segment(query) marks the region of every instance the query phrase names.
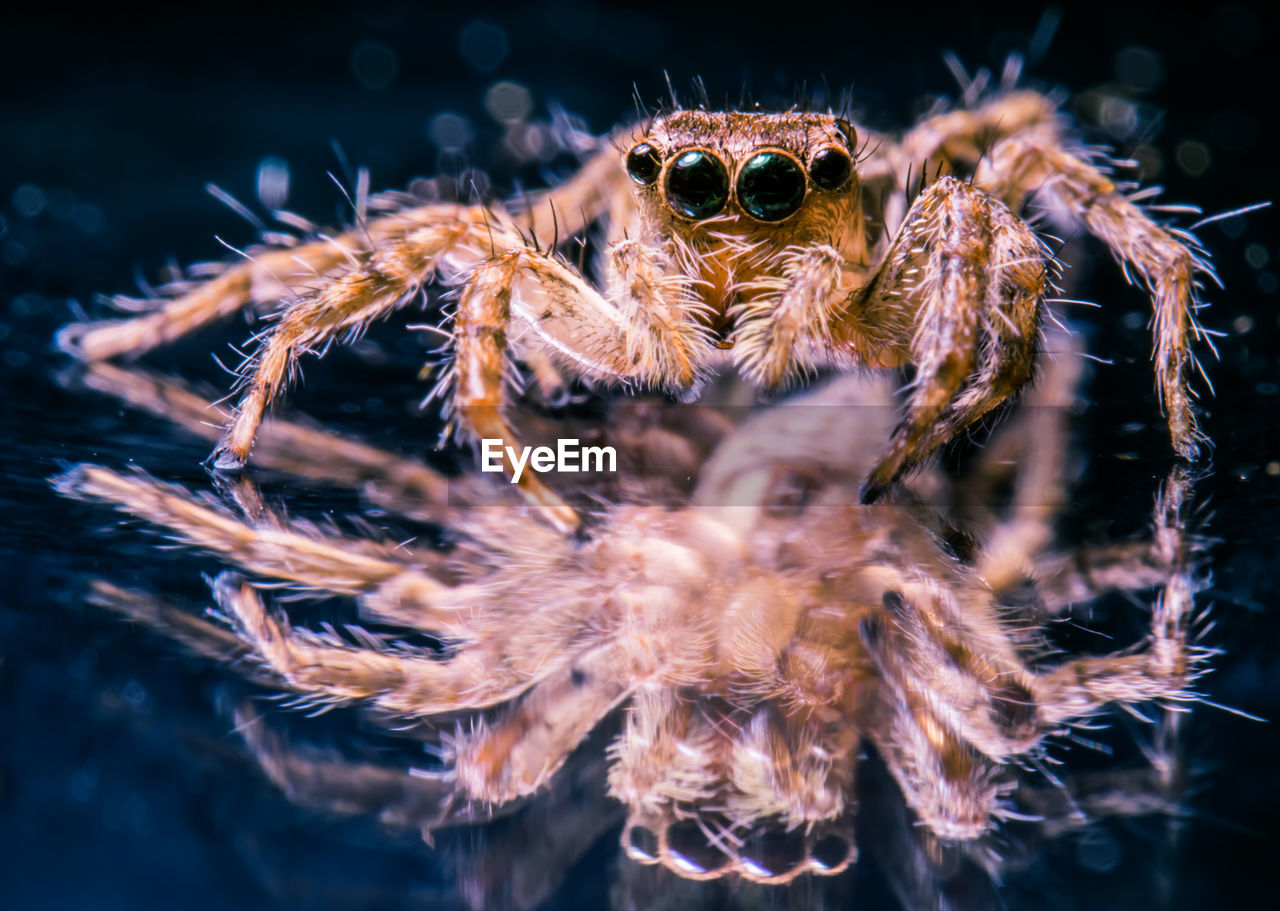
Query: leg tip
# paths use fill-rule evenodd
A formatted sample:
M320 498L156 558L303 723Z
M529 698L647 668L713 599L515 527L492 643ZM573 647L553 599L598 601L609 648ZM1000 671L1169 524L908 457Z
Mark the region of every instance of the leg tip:
M862 505L871 505L880 501L886 496L890 489L906 471L906 466L902 457L892 453L875 466L859 490L859 498Z
M212 452L205 462L205 466L213 470L227 472L239 472L246 466L246 459L237 455L230 450L219 447Z
M85 337L94 326L88 323L73 323L64 327L55 334L54 341L56 348L66 354L82 362L89 360L84 344Z
M1175 438L1173 441L1173 447L1177 455L1186 462L1195 462L1199 460L1201 456L1201 447L1192 439L1179 439Z
M85 492L90 483L89 475L94 466L88 463L82 463L74 466L65 472L47 479L50 484L58 494L66 497L78 499L87 499Z
M889 486L870 478L864 482L859 492L859 500L862 505L872 505L880 501L885 496Z

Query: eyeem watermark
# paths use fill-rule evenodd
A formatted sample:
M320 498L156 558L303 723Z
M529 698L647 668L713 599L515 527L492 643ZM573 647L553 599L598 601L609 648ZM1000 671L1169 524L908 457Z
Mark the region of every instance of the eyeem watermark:
M512 467L511 483L518 483L526 467L538 473L555 472L573 473L584 472L616 472L616 452L613 446L581 446L577 438L559 439L555 448L548 446L518 448L504 445L501 439L486 438L481 441L481 471L486 472L502 472L504 451Z

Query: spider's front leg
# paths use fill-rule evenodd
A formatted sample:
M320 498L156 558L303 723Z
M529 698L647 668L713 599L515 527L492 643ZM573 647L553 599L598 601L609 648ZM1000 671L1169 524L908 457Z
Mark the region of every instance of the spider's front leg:
M1002 203L956 178L942 177L923 192L909 211L904 225L876 276L851 302L844 316L846 329L857 338L860 325L882 327L881 362L913 363L916 370L904 418L895 430L888 451L875 468L862 491L863 502L874 502L905 472L1013 394L1031 378L1039 334L1041 303L1048 284L1048 256L1037 236Z
M1197 366L1189 345L1195 340L1207 338L1194 317L1198 308L1196 272L1216 280L1206 252L1189 232L1160 226L1095 165L1065 149L1056 129L1041 127L1020 132L996 144L980 164L974 181L1016 209L1032 193L1070 215L1106 244L1123 266L1135 268L1150 292L1154 311L1153 324L1158 395L1167 419L1173 448L1184 459L1193 460L1199 456L1199 442L1205 439L1197 426L1187 374Z
M933 700L900 668L899 647L892 644L897 634L887 617L869 616L860 622L860 634L870 657L883 676L883 695L876 717L868 728L872 741L899 786L908 805L934 834L947 839L974 839L988 830L999 809L999 790L994 763L966 742L939 714Z
M528 246L501 252L479 265L466 281L459 300L454 330L455 350L453 408L463 430L475 438L500 440L508 477L517 477L510 453L518 442L502 414L507 397L504 386L510 358L526 350L548 352L566 371L589 379L624 381L686 389L697 383L704 346L705 328L695 320L696 309L686 278L669 274L658 250L627 239L609 248L609 298L592 288L576 271L555 256ZM531 471L523 471L516 482L553 525L567 532L578 529L580 516Z

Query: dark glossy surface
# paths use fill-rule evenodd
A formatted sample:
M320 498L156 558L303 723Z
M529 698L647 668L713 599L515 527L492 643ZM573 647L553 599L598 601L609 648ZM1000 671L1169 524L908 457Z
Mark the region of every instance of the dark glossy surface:
M321 222L340 222L350 211L324 171L343 172L328 143L372 171L372 187L398 187L441 170L484 183L471 167L493 172L499 188L540 185L569 164L505 153L511 104L485 104L496 82L525 87L536 119L554 102L600 131L632 115L632 83L649 102L701 74L713 99L737 98L744 81L757 98L786 107L802 82L835 104L837 88L851 84L859 115L878 128L901 127L926 108L925 95L955 89L939 53L950 48L972 69L1036 42L1040 7L877 8L818 25L802 10L767 22L708 7L682 7L678 23L661 21L653 4L598 9L567 2L426 13L417 5L367 4L350 11L207 7L153 13L30 11L7 14L0 113L0 401L3 526L0 555L0 907L458 907L457 857L513 866L513 843L531 854L554 819L520 820L423 845L415 833L389 835L370 819L336 820L290 805L246 758L220 705L234 678L82 603L85 580L94 574L161 591L199 610L217 562L158 547L160 539L102 509L57 499L44 480L72 463L137 464L164 478L202 487L208 445L103 397L56 381L68 364L49 344L55 329L82 311L103 315L93 296L156 281L169 257L184 263L223 256L214 235L240 247L255 231L202 191L207 180L249 200L266 157L290 164L289 207ZM1054 39L1029 67L1032 84L1067 89L1092 138L1135 151L1172 201L1197 203L1212 214L1280 195L1268 143L1276 38L1272 14L1229 4L1198 14L1113 4L1069 9ZM1223 649L1203 687L1213 702L1280 718L1280 624L1276 618L1280 453L1273 441L1279 394L1276 214L1264 213L1202 228L1227 290L1207 289L1219 358L1204 357L1217 394L1205 399L1206 429L1217 445L1197 493L1212 545L1214 626L1205 643ZM958 906L1027 908L1264 907L1274 901L1280 758L1276 728L1201 705L1187 726L1188 817L1117 821L1043 845L1033 842L1001 888L960 865L944 894ZM1099 310L1062 305L1098 356L1079 436L1083 472L1061 531L1067 542L1140 534L1171 458L1153 397L1145 301L1094 242L1066 236L1072 294L1102 303ZM542 907L596 907L657 894L681 907L893 907L893 784L870 770L860 785L859 862L846 876L768 891L650 880L635 875L617 848L620 818L564 873ZM357 346L310 363L289 407L390 449L429 455L436 430L415 408L425 391L415 375L431 341L402 329L422 316L411 310ZM351 712L310 720L262 705L299 740L406 767L421 758L414 746L367 730ZM153 354L148 364L225 390L228 380L209 354L227 359L250 330L237 321ZM262 477L267 494L297 516L320 520L358 515L393 536L421 533L367 512L353 495ZM1078 747L1068 752L1073 772L1133 758L1132 724L1120 716L1098 738L1115 746L1118 761ZM1090 624L1124 633L1130 601L1114 598ZM489 906L514 905L510 891Z

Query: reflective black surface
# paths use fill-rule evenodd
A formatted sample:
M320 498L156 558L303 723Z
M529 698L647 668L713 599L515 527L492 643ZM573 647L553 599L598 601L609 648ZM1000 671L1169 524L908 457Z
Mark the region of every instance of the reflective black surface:
M1031 84L1067 89L1092 138L1132 151L1173 202L1194 202L1210 214L1279 196L1267 143L1276 33L1271 13L1228 4L1195 15L1119 5L1069 9L1045 50L1040 7L875 9L818 27L804 14L760 21L708 7L682 7L678 24L655 17L653 4L606 10L559 3L425 13L413 5L370 4L351 12L223 7L155 14L7 14L0 127L0 375L3 391L3 577L0 581L0 905L7 907L458 907L457 857L485 863L484 843L533 847L549 822L516 820L425 848L414 832L388 836L372 819L335 820L292 806L245 758L221 704L246 692L231 676L82 603L85 578L97 574L205 604L215 562L157 548L160 541L96 508L55 498L44 480L73 462L136 463L167 479L203 486L207 443L56 378L69 364L50 347L53 330L83 311L103 315L93 296L156 281L169 258L188 264L250 242L255 231L201 189L209 181L250 200L274 159L289 164L288 206L318 221L341 222L349 208L324 171L351 183L329 140L353 166L369 166L375 190L445 171L484 187L487 170L501 188L539 185L569 162L503 152L508 125L526 90L536 119L554 102L600 131L632 115L632 82L649 101L701 74L713 99L738 99L743 86L770 104L853 86L854 104L873 127L903 126L927 108L926 94L955 91L939 53L953 49L971 70L1032 46ZM1212 540L1214 627L1205 642L1223 650L1203 688L1212 702L1280 718L1280 624L1276 620L1280 454L1273 441L1279 402L1276 214L1266 212L1202 228L1227 289L1206 289L1219 358L1204 357L1217 394L1203 402L1215 452L1198 494ZM1119 821L1033 848L1001 888L962 869L946 888L972 907L1258 907L1274 896L1280 753L1276 728L1201 705L1186 730L1191 784L1187 819ZM1063 306L1098 357L1078 440L1086 465L1061 533L1084 542L1141 532L1171 458L1152 392L1146 302L1095 243L1067 236L1073 288L1102 309ZM542 903L545 908L594 907L661 894L680 906L894 907L893 860L876 854L894 814L892 783L868 773L855 870L843 878L770 891L650 881L628 869L618 850L616 819ZM392 450L425 454L436 437L417 410L422 339L400 329L414 313L310 365L291 407ZM300 740L408 766L419 754L341 712L314 721L272 712ZM209 352L230 361L247 328L224 325L148 356L148 364L225 390L228 380ZM295 516L341 520L363 508L344 492L295 486L279 476L263 483ZM1104 767L1108 758L1074 749L1073 769ZM420 532L366 514L390 535ZM1132 750L1120 718L1115 748ZM570 791L563 806L589 805Z

